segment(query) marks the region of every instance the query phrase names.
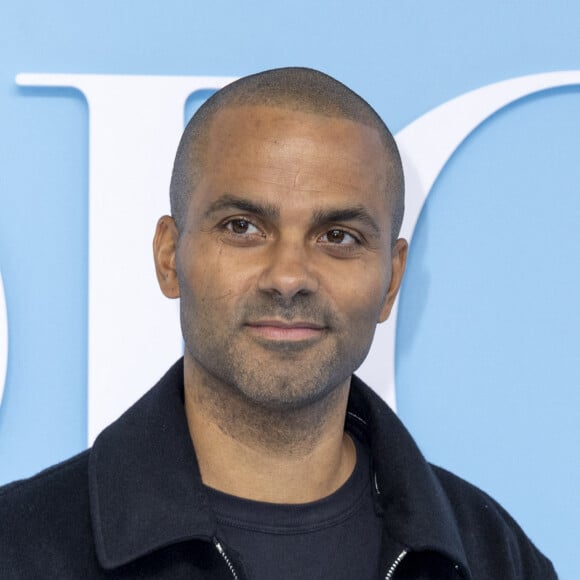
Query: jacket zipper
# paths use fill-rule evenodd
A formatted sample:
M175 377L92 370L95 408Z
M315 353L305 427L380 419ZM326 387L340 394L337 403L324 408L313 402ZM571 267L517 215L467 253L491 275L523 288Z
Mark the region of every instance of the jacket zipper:
M220 542L214 537L214 544L218 552L226 564L234 580L239 580L239 578L232 563Z
M395 560L389 568L385 577L385 580L392 580L394 574L399 565L404 558L408 553L408 550L403 550Z

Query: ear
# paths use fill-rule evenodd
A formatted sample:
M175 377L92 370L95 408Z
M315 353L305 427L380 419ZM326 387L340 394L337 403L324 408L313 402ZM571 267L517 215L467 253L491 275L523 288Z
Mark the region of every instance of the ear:
M392 250L391 269L392 267L391 278L385 301L381 310L378 322L381 323L387 320L389 316L399 290L403 277L406 265L407 252L408 248L408 242L404 239L400 238L396 242Z
M178 239L178 231L174 219L166 215L159 219L153 241L153 248L156 273L159 285L164 295L169 298L178 298L180 294L179 286L175 264L176 264L176 254Z

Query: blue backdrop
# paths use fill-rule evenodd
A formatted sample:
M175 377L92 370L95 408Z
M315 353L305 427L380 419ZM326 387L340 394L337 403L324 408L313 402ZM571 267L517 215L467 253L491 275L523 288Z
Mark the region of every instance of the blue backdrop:
M18 89L13 78L23 72L239 76L267 68L289 65L313 66L336 76L368 99L395 132L432 108L472 89L520 75L580 68L580 4L565 0L473 3L441 0L335 2L330 0L284 2L182 1L99 2L21 0L0 5L0 265L6 297L10 348L4 397L0 409L0 483L29 475L86 447L88 144L87 105L79 92L63 89ZM580 508L576 497L580 482L580 366L578 360L580 337L580 146L580 86L543 92L515 103L488 120L466 140L444 169L423 210L411 246L407 276L402 289L398 325L396 371L399 412L429 459L471 480L500 500L553 561L563 579L577 578L575 558L580 539Z

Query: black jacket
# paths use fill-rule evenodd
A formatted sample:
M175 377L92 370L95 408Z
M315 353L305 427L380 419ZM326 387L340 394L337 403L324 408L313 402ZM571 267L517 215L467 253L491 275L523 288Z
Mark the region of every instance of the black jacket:
M98 437L93 448L32 478L0 488L0 576L1 580L170 578L176 580L245 578L241 558L216 538L216 523L203 489L183 407L183 361L173 366L155 387ZM383 511L385 541L381 561L381 578L407 579L546 580L557 577L549 561L539 553L512 518L490 497L450 473L427 463L397 417L372 390L355 377L352 382L347 421L350 429L367 438L372 452L374 484L377 510Z

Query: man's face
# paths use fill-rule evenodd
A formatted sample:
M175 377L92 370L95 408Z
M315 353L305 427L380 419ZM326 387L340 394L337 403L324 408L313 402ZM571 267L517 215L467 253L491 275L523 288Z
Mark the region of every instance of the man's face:
M189 212L178 240L175 261L181 301L181 320L185 343L186 368L193 369L194 375L234 390L255 403L273 408L299 407L318 400L347 381L368 353L377 322L387 318L403 272L406 245L402 241L391 251L391 211L385 184L396 182L377 131L356 122L266 106L247 106L225 109L215 117L211 125L202 178L192 194Z

